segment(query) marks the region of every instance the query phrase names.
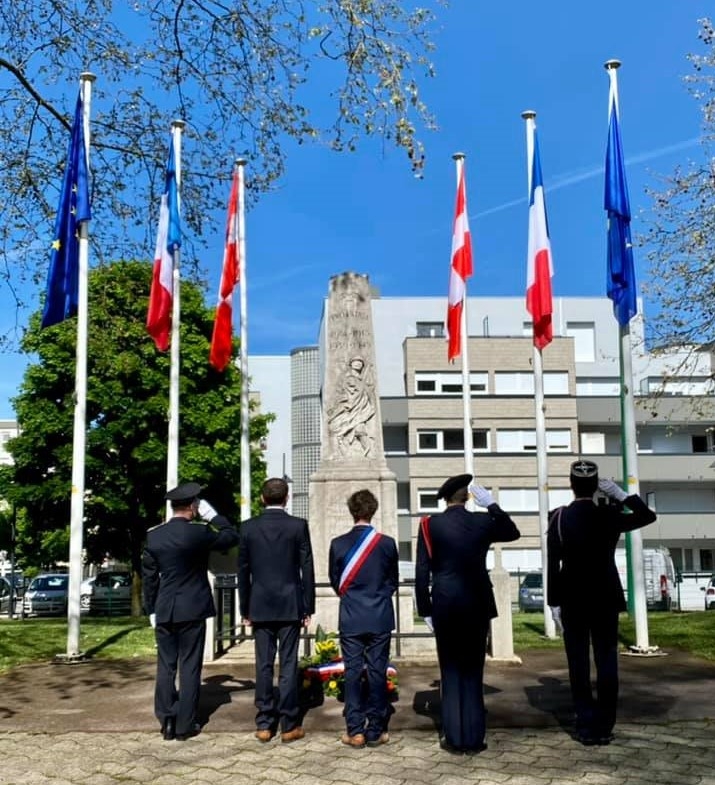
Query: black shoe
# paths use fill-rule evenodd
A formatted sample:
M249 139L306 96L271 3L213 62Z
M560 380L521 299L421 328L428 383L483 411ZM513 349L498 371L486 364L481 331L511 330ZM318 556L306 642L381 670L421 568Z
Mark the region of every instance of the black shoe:
M575 735L576 740L585 746L592 746L597 744L598 742L597 738L591 733L586 731L578 731Z
M483 743L475 747L464 748L463 751L464 754L470 756L476 755L482 752L487 749L487 743Z
M613 733L609 733L605 734L599 734L596 738L596 744L603 746L610 744L613 740L614 742L615 737Z
M439 743L441 748L446 751L452 754L459 755L465 754L462 749L454 746L448 742L444 739L440 739Z
M173 740L176 738L175 727L175 717L171 716L165 718L162 728L162 735L164 740Z
M181 734L176 734L175 737L177 741L184 741L188 739L196 736L200 734L201 729L201 725L198 723L193 723L190 729L187 733Z

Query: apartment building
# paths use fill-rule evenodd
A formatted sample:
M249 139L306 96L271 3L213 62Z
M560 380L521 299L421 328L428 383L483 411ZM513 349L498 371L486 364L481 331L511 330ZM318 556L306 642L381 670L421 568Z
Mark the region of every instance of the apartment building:
M440 508L435 492L446 477L464 471L462 363L448 364L444 332L445 298L373 297L372 308L384 442L388 465L397 477L400 557L414 560L418 518ZM658 521L643 530L644 546L660 544L670 547L676 566L685 570L712 571L715 546L715 406L712 352L673 351L657 357L645 349L641 316L631 323L640 491L658 512ZM468 298L468 345L475 472L481 483L491 488L502 507L512 514L522 531L522 539L503 548L504 562L508 569L529 569L540 565L533 364L531 325L522 298L476 298ZM561 298L554 301L554 341L543 350L545 409L550 508L569 501L568 467L577 456L597 461L604 476L622 479L618 327L608 298ZM320 387L324 330L321 324L319 345L296 348L290 358L291 411L278 411L269 438L269 450L274 429L290 430L292 446L288 472L292 479L293 513L308 516L309 475L318 467L320 452ZM257 384L289 384L274 373ZM261 358L253 358L251 367L259 370Z

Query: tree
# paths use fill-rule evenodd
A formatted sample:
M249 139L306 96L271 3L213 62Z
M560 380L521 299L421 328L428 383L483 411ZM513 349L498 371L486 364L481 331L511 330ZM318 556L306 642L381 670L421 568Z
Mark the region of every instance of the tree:
M167 420L170 354L157 352L144 327L151 272L150 264L124 261L92 270L89 279L89 313L85 525L85 545L90 561L99 562L108 553L131 564L137 573L146 529L164 519L165 504ZM74 318L40 331L38 314L34 314L21 346L39 359L28 366L16 403L20 435L7 445L15 463L11 484L3 477L10 501L25 510L20 536L26 552L45 564L67 559L70 507L76 327ZM240 373L233 365L220 375L207 364L214 311L205 307L199 286L182 282L179 480L194 480L206 486L206 497L223 513L238 521L240 506ZM254 413L250 422L250 443L258 445L273 417ZM266 472L258 447L251 454L252 483L259 488Z
M233 3L159 0L124 3L76 3L69 0L15 0L0 9L0 250L11 285L18 268L40 277L44 268L33 263L40 249L48 249L79 75L84 70L97 72L92 101L91 139L92 197L94 225L92 258L108 261L104 255L111 248L112 258L141 258L152 243L153 221L147 220L161 193L171 121L178 117L187 122L182 160L182 216L185 234L182 252L185 264L192 263L191 244L215 230L211 212L221 207L221 220L234 157L238 153L249 156L249 200L268 188L285 170L287 141L314 141L339 151L355 149L362 135L380 136L405 151L415 172L421 172L425 155L416 128L433 124L418 90L418 77L431 75L429 28L434 15L423 7L407 11L398 0L324 0L312 4L301 0L238 0Z
M672 360L672 376L702 376L704 372L702 365L698 369L698 353L703 350L712 352L715 339L715 163L711 153L715 134L715 29L710 19L701 19L699 37L707 50L705 54L688 56L695 72L685 79L693 95L701 104L703 116L702 158L686 168L678 167L673 174L665 178L662 190L648 189L653 202L646 233L641 239L649 265L649 280L645 283L644 291L655 304L654 317L647 322L647 336L654 352L668 355Z

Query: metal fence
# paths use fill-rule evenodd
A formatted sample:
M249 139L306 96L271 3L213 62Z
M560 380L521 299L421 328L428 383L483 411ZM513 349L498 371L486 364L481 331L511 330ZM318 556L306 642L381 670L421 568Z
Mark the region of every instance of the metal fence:
M233 574L215 575L214 590L217 615L216 619L214 657L220 656L232 647L253 639L251 628L241 623L237 599L237 576ZM393 633L394 652L397 657L402 656L402 641L411 638L431 639L433 635L425 626L424 631L409 631L402 629L405 625L400 610L400 597L409 596L411 600L414 595L414 579L404 579L399 582L395 598L396 627ZM309 656L311 652L311 644L315 639L316 635L305 630L301 633L301 643L304 655ZM330 588L330 583L316 583L316 588Z

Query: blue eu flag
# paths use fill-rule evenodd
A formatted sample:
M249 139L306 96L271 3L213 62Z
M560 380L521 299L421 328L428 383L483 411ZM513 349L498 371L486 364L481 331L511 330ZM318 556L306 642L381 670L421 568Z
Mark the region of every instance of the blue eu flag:
M611 83L609 102L609 127L605 171L605 184L604 207L608 213L607 268L607 295L613 301L614 315L621 326L626 326L637 311L635 274L630 225L631 216L619 124L617 91L615 70L608 70Z
M84 135L82 94L80 90L77 102L53 237L45 300L41 324L43 328L60 322L76 314L78 306L79 272L79 223L91 219L86 148Z

